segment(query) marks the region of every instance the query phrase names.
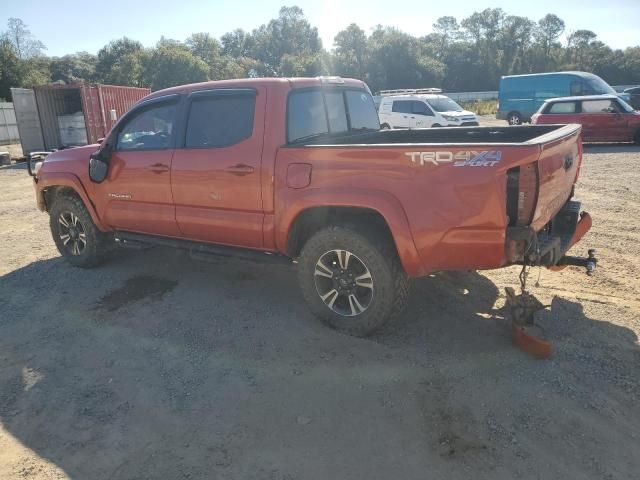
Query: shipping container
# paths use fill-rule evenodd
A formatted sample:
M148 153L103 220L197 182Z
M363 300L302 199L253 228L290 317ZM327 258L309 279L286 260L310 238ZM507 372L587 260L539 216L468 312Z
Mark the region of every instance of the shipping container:
M33 88L35 99L35 113L39 122L42 143L37 145L31 140L28 145L22 145L25 155L31 151L60 149L81 144L91 144L106 136L119 117L123 115L132 105L150 93L150 89L143 88L94 84L52 84ZM33 104L26 104L28 111L22 117L32 119L34 114ZM26 97L24 89L12 89L12 95ZM20 129L20 115L16 106L16 113ZM80 131L84 129L85 135Z

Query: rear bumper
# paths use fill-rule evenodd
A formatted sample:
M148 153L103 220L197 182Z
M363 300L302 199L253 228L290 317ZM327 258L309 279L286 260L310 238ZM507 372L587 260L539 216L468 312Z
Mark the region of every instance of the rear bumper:
M524 227L508 227L506 238L506 257L509 264L522 264L551 267L561 264L566 252L575 244L590 230L592 223L590 215L585 212L580 213L581 203L576 201L569 201L565 205L552 220L539 231L535 232L530 226Z

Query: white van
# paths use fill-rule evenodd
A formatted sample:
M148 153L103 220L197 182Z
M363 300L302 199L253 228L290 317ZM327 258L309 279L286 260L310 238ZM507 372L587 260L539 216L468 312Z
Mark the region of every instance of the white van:
M450 98L441 94L417 93L421 90L405 90L398 94L396 89L392 95L384 91L380 92L380 103L378 112L381 128L385 129L402 128L425 128L451 126L479 126L477 116L472 112L466 111Z

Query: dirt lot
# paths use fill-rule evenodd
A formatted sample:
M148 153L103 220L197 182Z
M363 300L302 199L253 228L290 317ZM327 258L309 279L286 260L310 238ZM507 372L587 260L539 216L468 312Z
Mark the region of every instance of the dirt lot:
M601 264L593 279L576 270L553 273L544 270L534 292L553 307L539 318L556 349L552 360L537 361L512 347L501 310L504 286L516 285L517 271L443 273L414 282L407 314L370 340L342 336L318 324L303 304L293 268L223 260L214 264L194 262L182 253L162 249L119 253L107 266L92 270L73 269L60 260L51 240L46 216L35 209L30 181L21 167L2 168L0 177L0 478L7 480L30 478L125 479L408 479L637 479L640 471L640 284L640 148L627 146L588 146L578 194L594 217L595 226L578 250L597 247Z

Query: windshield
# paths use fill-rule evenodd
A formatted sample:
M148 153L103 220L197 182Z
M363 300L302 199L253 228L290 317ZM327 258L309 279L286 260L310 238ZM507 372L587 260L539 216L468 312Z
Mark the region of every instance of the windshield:
M599 77L595 76L591 77L587 77L585 80L591 90L586 93L593 94L615 94L617 93L612 87Z
M454 111L459 112L463 111L463 108L450 98L446 97L438 98L426 99L426 101L435 111L440 112L445 112Z
M339 134L367 130L380 130L379 121L372 96L366 90L338 88L340 89L307 89L291 92L288 99L287 122L287 139L289 143L316 136L332 134Z

